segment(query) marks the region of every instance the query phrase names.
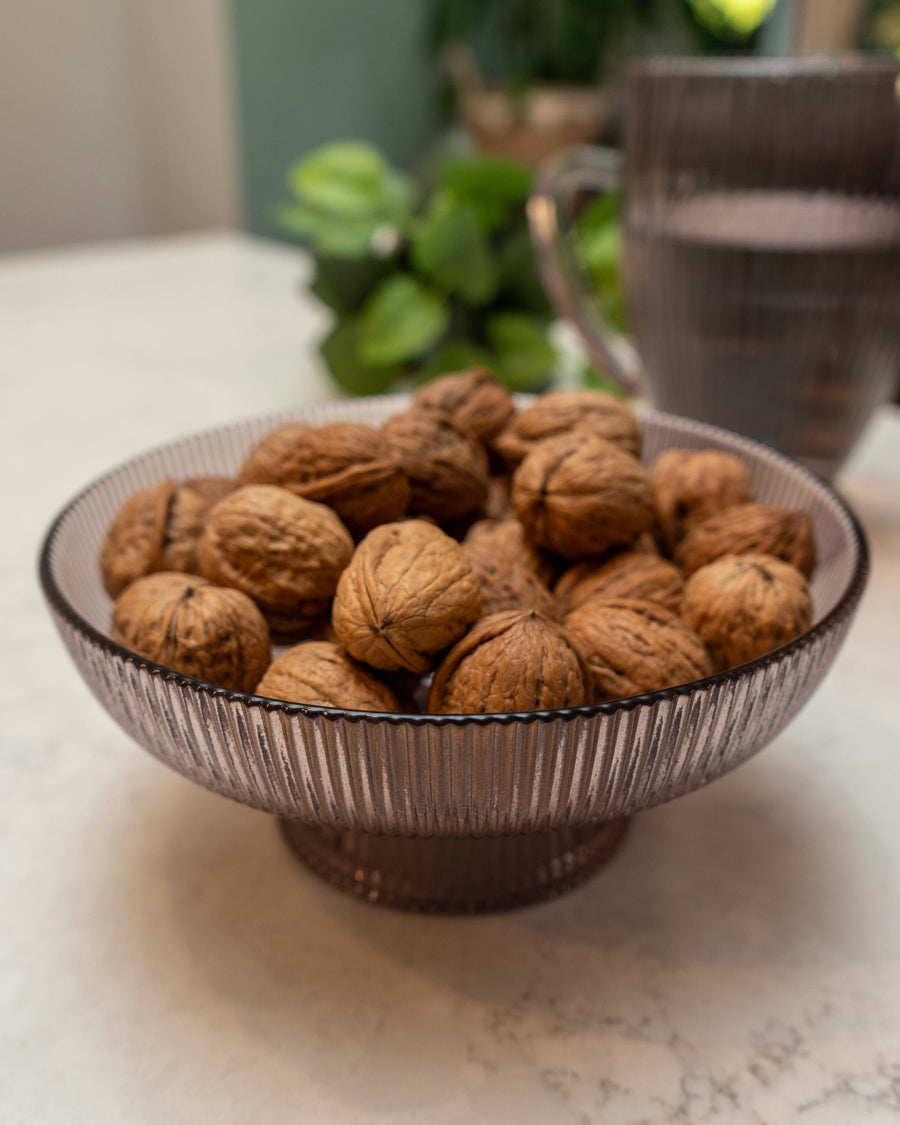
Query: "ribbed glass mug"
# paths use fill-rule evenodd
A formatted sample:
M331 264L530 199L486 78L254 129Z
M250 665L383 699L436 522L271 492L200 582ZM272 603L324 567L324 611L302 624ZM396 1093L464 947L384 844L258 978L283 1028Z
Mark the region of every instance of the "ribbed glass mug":
M595 361L628 391L646 394L661 409L734 429L792 455L827 478L833 475L856 443L876 405L890 396L900 370L900 64L898 60L850 57L797 59L655 59L632 66L626 81L624 169L617 151L587 148L568 151L545 168L528 206L531 225L546 285L559 311L577 324ZM626 306L636 347L606 327L579 257L576 218L589 193L623 190L622 220Z

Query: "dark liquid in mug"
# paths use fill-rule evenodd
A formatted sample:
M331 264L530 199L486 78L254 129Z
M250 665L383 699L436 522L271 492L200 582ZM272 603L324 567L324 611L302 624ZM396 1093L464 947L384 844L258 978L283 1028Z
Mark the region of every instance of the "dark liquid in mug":
M655 406L744 432L797 457L824 475L831 476L861 433L873 403L889 397L900 370L900 204L824 193L776 192L711 192L659 205L651 215L629 214L626 224L625 275L629 314L651 385Z

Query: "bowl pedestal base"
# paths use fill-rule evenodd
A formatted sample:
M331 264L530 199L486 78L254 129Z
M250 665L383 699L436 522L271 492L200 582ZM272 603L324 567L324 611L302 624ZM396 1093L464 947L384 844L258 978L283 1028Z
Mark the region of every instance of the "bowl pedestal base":
M283 818L279 823L288 845L304 863L333 886L367 901L413 911L467 914L522 906L552 897L578 885L613 856L624 838L628 817L600 823L517 835L454 838L389 836L325 828Z

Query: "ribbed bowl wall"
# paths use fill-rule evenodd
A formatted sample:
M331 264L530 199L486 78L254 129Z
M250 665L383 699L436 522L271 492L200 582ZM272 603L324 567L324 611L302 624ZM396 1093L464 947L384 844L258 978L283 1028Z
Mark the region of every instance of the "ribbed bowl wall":
M262 418L185 439L133 460L89 487L65 509L49 532L42 558L42 579L58 628L76 664L96 697L127 733L164 763L208 788L246 804L327 827L416 836L521 833L611 818L685 794L735 767L770 741L806 702L827 671L844 638L865 581L867 549L854 519L840 499L814 476L766 448L712 427L649 411L642 420L646 461L666 447L712 447L736 451L749 464L758 498L811 512L820 560L812 584L816 624L805 636L766 658L699 683L612 704L524 716L372 716L268 702L214 688L153 666L115 646L105 637L111 603L102 588L96 560L105 528L127 494L165 478L233 472L258 437L289 417L319 424L339 419L377 422L406 405L396 397L330 404L284 416Z

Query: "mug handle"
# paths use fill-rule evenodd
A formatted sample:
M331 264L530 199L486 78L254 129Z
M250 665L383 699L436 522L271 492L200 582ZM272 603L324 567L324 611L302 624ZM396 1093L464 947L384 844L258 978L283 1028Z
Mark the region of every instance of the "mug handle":
M647 394L646 380L638 352L630 341L610 327L590 296L590 283L573 243L571 201L579 190L589 189L596 193L618 192L622 182L622 157L618 150L594 146L578 146L565 151L542 166L527 204L528 220L543 282L557 311L577 327L592 357L600 363L616 385L628 396Z

